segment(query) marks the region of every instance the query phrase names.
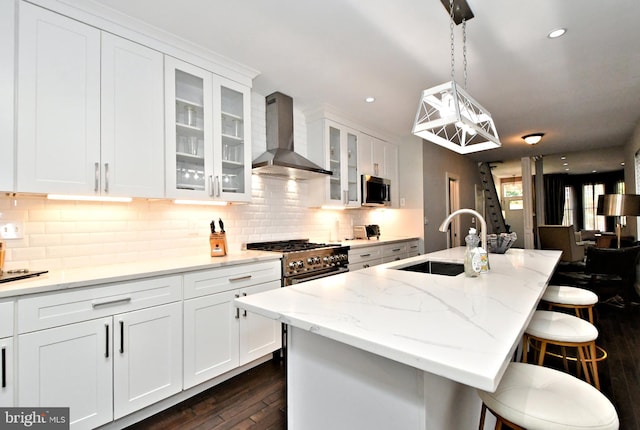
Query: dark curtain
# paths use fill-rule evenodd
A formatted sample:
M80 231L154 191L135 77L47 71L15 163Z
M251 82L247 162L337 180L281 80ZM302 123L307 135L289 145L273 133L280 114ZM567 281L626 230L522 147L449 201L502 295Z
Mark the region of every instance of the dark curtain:
M545 202L544 200L545 214L545 223L549 225L558 225L562 224L565 196L566 174L548 174L543 176L544 180Z

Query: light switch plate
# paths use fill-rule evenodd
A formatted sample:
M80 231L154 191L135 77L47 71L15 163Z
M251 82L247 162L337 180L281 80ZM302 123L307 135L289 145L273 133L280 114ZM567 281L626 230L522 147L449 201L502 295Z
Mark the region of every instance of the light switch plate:
M0 222L0 239L22 239L24 236L23 230L24 231L23 223L16 221L8 221L4 222Z

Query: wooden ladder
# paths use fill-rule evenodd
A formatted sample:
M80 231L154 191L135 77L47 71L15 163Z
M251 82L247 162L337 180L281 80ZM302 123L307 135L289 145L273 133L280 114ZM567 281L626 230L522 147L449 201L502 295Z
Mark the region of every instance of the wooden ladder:
M478 165L482 186L486 204L485 212L486 212L488 228L489 232L497 234L509 232L506 226L500 203L489 164L485 162L479 162Z

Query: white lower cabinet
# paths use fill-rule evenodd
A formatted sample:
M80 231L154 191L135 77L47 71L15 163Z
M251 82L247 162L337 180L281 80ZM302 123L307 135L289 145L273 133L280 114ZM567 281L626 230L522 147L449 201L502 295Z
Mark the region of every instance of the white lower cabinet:
M13 392L14 388L13 367L13 337L9 337L0 339L0 364L1 368L0 381L0 407L11 407L14 403Z
M419 255L419 241L416 239L410 239L408 240L402 240L389 243L382 242L364 247L352 247L349 251L349 270L354 271L374 266L379 264L391 262Z
M281 324L277 322L235 307L232 300L239 297L273 289L280 288L280 260L246 265L240 265L185 274L184 329L184 388L187 389L275 351L281 347Z
M182 391L182 323L181 276L169 276L49 295L45 294L18 300L18 406L70 407L71 429L92 429ZM84 321L72 322L89 317L95 317Z
M70 407L70 415L71 427L75 429L85 428L90 429L109 422L113 420L112 397L112 318L102 318L21 335L19 337L19 364L18 385L19 391L18 406L29 407Z

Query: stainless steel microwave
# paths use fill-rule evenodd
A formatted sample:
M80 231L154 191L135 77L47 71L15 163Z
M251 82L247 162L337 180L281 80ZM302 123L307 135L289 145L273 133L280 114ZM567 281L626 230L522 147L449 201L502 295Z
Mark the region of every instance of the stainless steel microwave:
M391 184L390 180L369 175L361 175L361 188L362 206L380 207L389 206L391 205Z

